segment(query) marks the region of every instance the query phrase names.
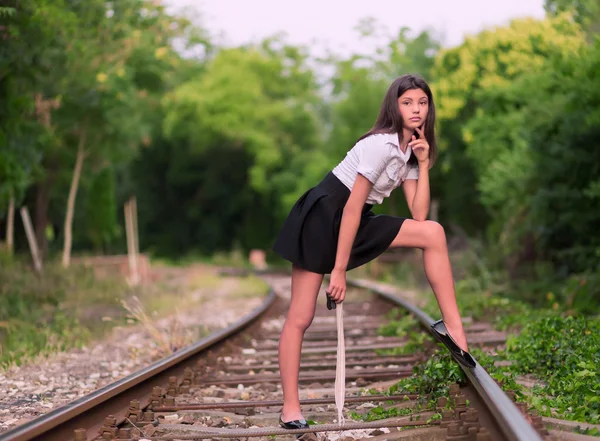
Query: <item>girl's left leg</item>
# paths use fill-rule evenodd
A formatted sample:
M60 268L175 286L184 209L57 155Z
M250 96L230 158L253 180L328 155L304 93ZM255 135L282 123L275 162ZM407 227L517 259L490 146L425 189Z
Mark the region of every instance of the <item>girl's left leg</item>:
M416 221L412 219L405 219L399 232L389 247L404 247L421 248L423 252L424 269L429 282L435 295L445 324L450 334L461 349L468 351L466 338L456 300L453 277L449 258L445 233L443 228L439 223L432 221Z
M312 273L293 264L292 269L291 304L281 334L279 344L279 363L284 401L282 411L282 420L286 422L303 419L300 407L298 386L301 352L304 334L312 322L314 317L317 299L323 278L322 274Z

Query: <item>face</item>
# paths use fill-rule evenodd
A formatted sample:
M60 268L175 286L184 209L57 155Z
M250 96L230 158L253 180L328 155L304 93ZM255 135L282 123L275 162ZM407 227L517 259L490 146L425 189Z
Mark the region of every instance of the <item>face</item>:
M421 89L412 89L407 91L398 98L398 104L404 127L408 129L414 129L423 125L426 119L428 113L429 101L425 92Z

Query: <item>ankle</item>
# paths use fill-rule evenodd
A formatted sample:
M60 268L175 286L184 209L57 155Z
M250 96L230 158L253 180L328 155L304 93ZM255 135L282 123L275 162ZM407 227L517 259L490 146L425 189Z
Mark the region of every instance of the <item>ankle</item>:
M461 330L463 327L462 321L459 319L457 320L443 320L443 322L447 329Z
M282 413L281 416L281 420L286 423L293 421L303 420L305 419L302 414L303 413L297 412L299 413L288 414L290 415Z
M286 422L303 419L302 413L300 409L296 409L292 410L282 410L281 415L282 421Z

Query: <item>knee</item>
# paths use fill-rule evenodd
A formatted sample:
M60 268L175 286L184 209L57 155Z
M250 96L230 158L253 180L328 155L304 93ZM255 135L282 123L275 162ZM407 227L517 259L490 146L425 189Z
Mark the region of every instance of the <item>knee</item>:
M446 237L444 227L439 223L435 221L424 221L424 227L426 230L426 235L431 246L446 246Z
M302 332L306 331L312 323L314 317L307 314L293 314L288 317L286 321L286 325L291 327Z

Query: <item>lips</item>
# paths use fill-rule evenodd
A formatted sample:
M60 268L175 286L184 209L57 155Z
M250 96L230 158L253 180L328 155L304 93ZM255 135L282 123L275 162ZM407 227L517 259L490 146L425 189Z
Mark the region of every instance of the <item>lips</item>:
M418 117L414 117L409 119L412 121L419 121L422 119Z

